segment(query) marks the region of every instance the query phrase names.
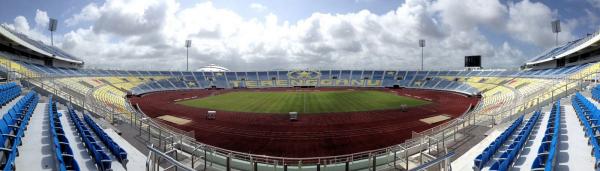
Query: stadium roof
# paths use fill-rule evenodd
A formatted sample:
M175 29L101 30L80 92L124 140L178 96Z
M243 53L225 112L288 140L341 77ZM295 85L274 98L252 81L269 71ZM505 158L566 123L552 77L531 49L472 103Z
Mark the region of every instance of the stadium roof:
M58 48L44 44L43 42L31 39L25 35L5 27L6 26L0 26L0 35L15 43L40 54L47 57L74 63L83 64L83 61L72 55Z
M196 71L207 72L219 72L230 71L230 70L224 67L213 64L209 64L209 65L203 67L196 70Z
M559 46L552 48L533 58L526 63L526 65L532 65L546 62L551 61L557 59L563 58L570 55L589 47L593 46L597 46L600 42L600 32L595 32L595 33L587 36L583 38L568 42Z

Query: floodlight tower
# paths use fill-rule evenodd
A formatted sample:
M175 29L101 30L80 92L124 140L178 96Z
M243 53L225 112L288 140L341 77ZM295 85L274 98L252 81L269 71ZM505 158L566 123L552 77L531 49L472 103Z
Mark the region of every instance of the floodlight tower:
M423 69L424 57L424 48L426 45L426 41L424 39L420 39L419 42L419 47L421 47L421 71L423 71L424 67Z
M49 23L48 29L51 33L51 45L54 46L53 43L53 32L56 31L57 27L57 20L53 18L50 18Z
M553 34L554 32L556 36L555 39L555 45L558 46L558 35L561 31L561 29L560 20L556 19L558 20L555 20L551 22Z
M191 46L191 42L192 44L191 40L186 40L185 46L186 48L186 71L189 71L189 49Z

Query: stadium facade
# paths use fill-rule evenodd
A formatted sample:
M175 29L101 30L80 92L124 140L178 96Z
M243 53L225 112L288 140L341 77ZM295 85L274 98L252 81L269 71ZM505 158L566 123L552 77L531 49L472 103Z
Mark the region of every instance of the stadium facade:
M34 64L38 64L47 66L67 68L82 68L84 64L83 61L64 51L58 48L44 44L43 42L31 39L25 35L2 25L0 28L0 48L4 51L9 53L5 54L5 57L14 60L22 61Z
M552 170L560 164L575 169L596 169L600 160L600 145L595 138L598 117L597 104L599 88L595 87L600 64L596 63L600 58L598 46L600 36L596 33L549 50L527 62L525 70L513 71L481 71L475 70L453 71L361 70L288 70L247 72L243 71L158 71L83 69L83 61L59 49L31 39L24 35L0 26L0 68L11 83L2 85L4 123L16 129L1 129L3 134L19 137L33 133L42 125L29 124L25 121L37 122L35 115L47 115L51 123L48 131L53 141L53 168L60 170L85 170L82 160L93 161L92 169L101 170L139 169L144 167L148 170L168 169L199 170L208 168L218 170L380 170L390 169L411 170L429 169L436 170L463 170L476 169L504 170L512 168ZM413 133L411 138L402 143L383 148L336 156L318 156L303 158L291 158L284 156L269 156L229 150L195 141L193 132L187 132L153 120L127 101L126 97L160 91L190 89L221 89L274 88L278 87L361 87L429 89L481 96L480 102L459 116L422 132ZM14 150L5 152L4 168L30 170L25 161L31 156L40 155L24 147L33 146L24 139L20 148L21 138L2 138ZM585 160L564 162L558 152L569 154L583 153ZM89 156L86 160L78 156L75 143L84 143ZM560 139L560 129L569 129L569 139ZM581 148L558 148L562 142ZM112 134L111 129L119 130L122 135ZM97 123L109 123L104 126L112 129L101 128ZM528 154L523 153L523 148L531 148ZM563 117L569 124L561 124ZM42 108L42 114L37 113L37 108ZM75 135L79 135L82 139L74 139ZM533 141L532 145L526 145L527 141ZM21 155L15 156L17 148ZM503 146L507 146L506 150L499 150Z
M543 53L529 60L525 65L529 68L535 69L558 68L569 66L579 65L589 63L593 63L599 61L600 51L600 32L596 32L588 35L586 37L571 41L561 45L549 49Z

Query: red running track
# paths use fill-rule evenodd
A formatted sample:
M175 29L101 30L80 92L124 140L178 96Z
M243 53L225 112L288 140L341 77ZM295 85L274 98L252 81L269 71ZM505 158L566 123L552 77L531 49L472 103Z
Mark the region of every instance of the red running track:
M314 157L340 155L354 153L382 148L401 143L410 138L412 132L419 132L443 123L427 124L418 120L420 119L445 114L454 118L459 116L467 110L471 104L475 106L479 99L475 97L468 97L458 93L431 90L409 89L374 89L382 91L393 91L402 96L408 95L431 99L433 103L422 106L410 108L405 112L396 110L300 115L299 121L290 122L287 115L275 114L263 114L236 112L217 111L216 120L205 120L208 109L195 108L176 104L173 100L197 96L204 97L216 93L225 93L231 91L290 91L291 89L256 89L234 90L189 90L157 92L130 98L131 104L138 104L141 110L150 117L155 118L166 114L188 119L193 121L185 125L179 125L159 119L156 120L186 131L194 131L195 137L198 141L218 147L245 153L285 157ZM319 88L320 91L329 91L342 89L327 89ZM316 90L318 89L302 89L306 90Z

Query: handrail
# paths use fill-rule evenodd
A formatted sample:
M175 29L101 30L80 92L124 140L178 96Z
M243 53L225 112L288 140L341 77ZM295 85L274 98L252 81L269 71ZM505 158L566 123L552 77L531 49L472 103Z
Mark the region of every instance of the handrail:
M431 167L435 166L435 165L445 161L446 160L451 158L457 153L453 152L450 152L446 154L431 161L423 164L414 168L409 170L410 171L418 171L425 170Z
M189 167L182 164L168 155L153 147L153 145L149 145L145 146L151 151L151 153L157 154L154 156L159 157L168 160L170 164L171 163L173 164L178 168L183 169L189 171L195 171L195 169ZM149 163L148 161L147 163Z

